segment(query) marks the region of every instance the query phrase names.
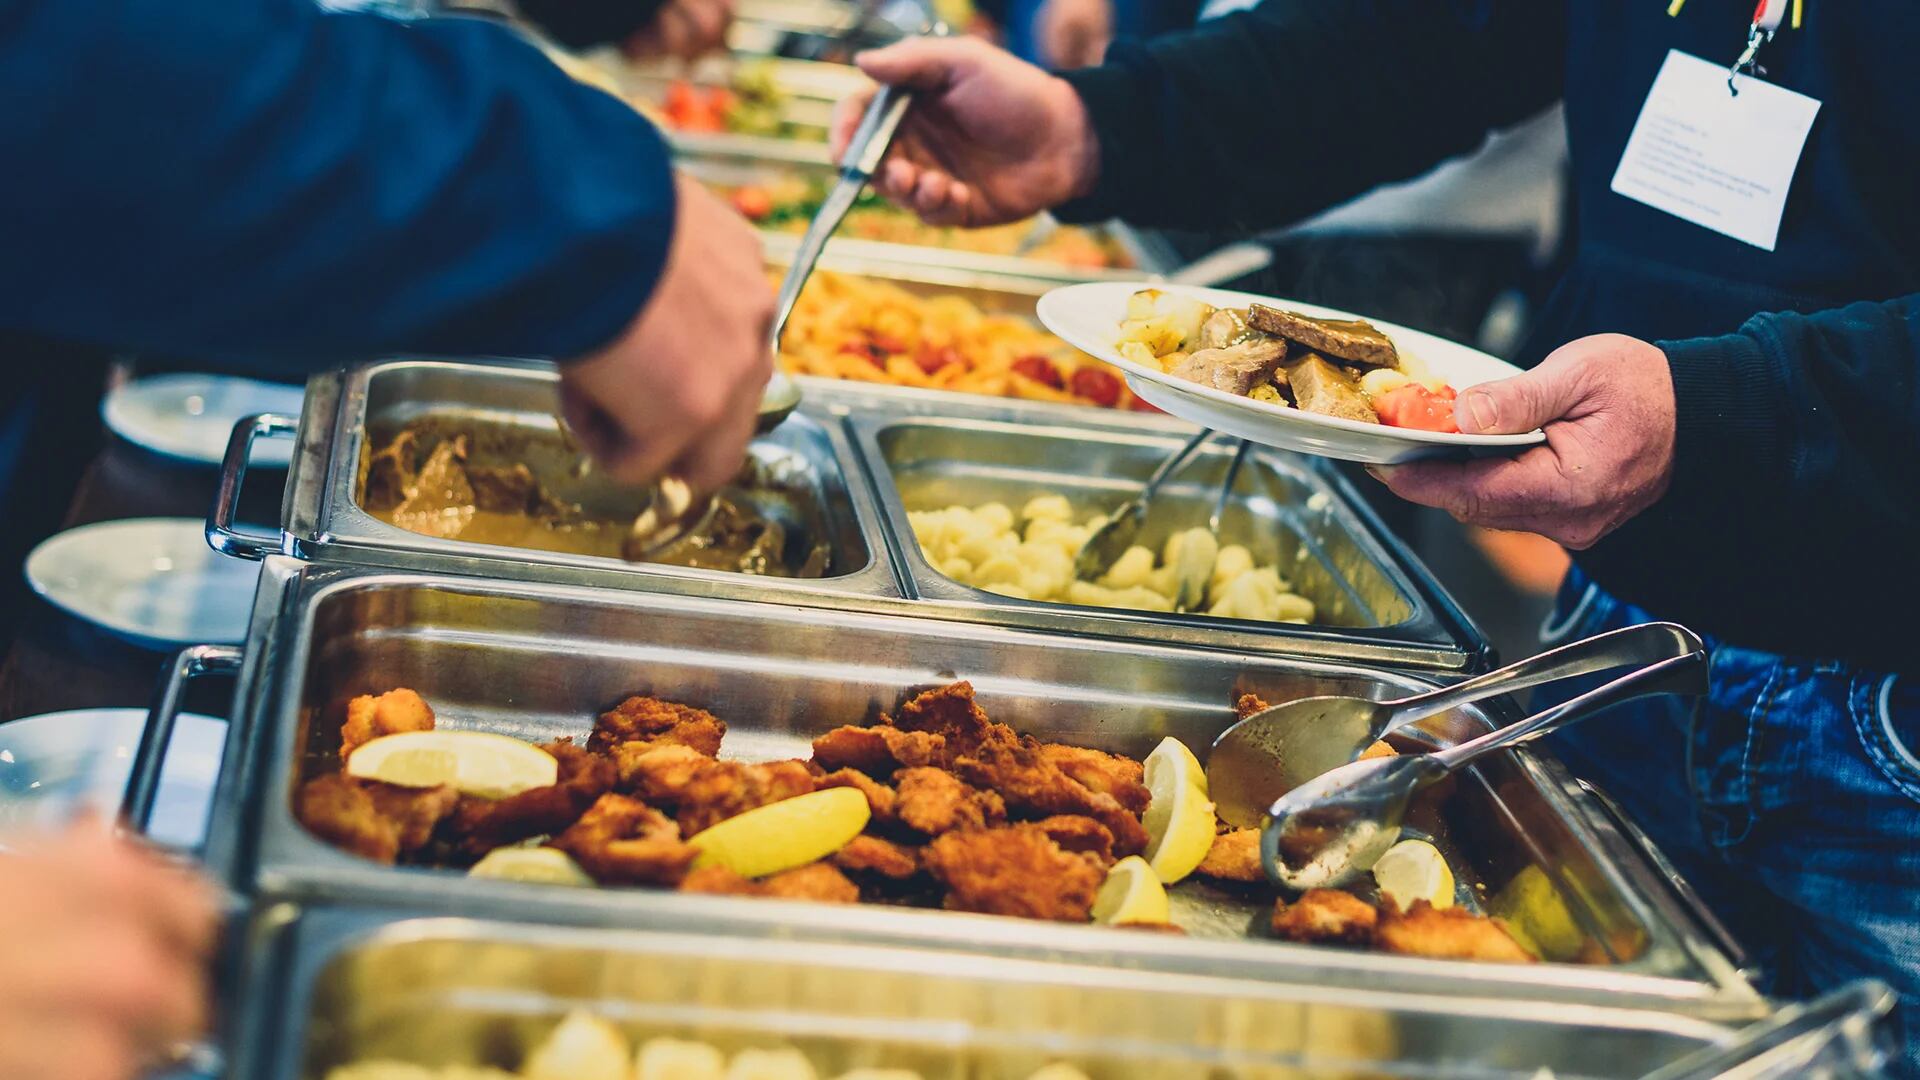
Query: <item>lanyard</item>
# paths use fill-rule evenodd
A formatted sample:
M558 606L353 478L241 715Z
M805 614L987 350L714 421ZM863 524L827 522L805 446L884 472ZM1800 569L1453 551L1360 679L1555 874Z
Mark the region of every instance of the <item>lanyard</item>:
M1801 28L1803 13L1803 0L1758 0L1749 28L1745 47L1731 66L1728 77L1728 88L1731 95L1738 96L1736 77L1743 72L1759 75L1765 74L1765 69L1757 64L1757 56L1761 47L1772 40L1791 8L1790 27L1796 29ZM1687 0L1670 0L1667 11L1670 17L1679 15Z

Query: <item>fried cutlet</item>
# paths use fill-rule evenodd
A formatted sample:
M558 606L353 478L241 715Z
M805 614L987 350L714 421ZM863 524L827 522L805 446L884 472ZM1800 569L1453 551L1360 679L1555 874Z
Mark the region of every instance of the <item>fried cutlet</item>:
M1001 828L947 833L934 840L923 852L927 868L947 888L945 907L954 910L1083 923L1089 920L1093 902L1106 875L1097 858L1064 850L1044 832L1030 825Z
M884 721L871 727L844 726L831 730L813 741L813 762L828 772L851 768L881 779L889 778L899 768L937 764L946 760L945 739L937 734L903 731Z
M1111 796L1132 814L1144 814L1152 795L1143 783L1144 769L1142 763L1126 757L1097 750L1059 744L1042 743L1041 749L1044 756L1071 778L1093 791Z
M619 787L623 792L635 795L656 806L669 807L677 805L696 772L715 760L691 747L680 745L658 745L646 742L635 742L617 746L612 753L618 769Z
M417 692L407 688L398 688L377 696L362 695L349 700L346 709L346 717L341 729L341 761L345 761L355 749L376 738L399 733L434 730L435 722L433 710Z
M1333 889L1312 889L1290 905L1283 900L1277 901L1271 919L1272 932L1282 939L1298 943L1367 946L1372 940L1380 914L1373 906L1345 891Z
M550 845L571 855L587 873L603 884L678 885L699 852L683 841L680 827L663 813L636 799L616 793L601 796L574 824L552 840Z
M309 830L326 841L362 857L388 864L426 844L442 819L452 811L460 796L451 786L419 789L357 779L331 772L302 784L295 798L295 815Z
M1032 822L1031 826L1044 833L1064 850L1093 856L1104 867L1110 867L1116 861L1113 849L1114 839L1112 832L1099 822L1091 818L1077 815L1057 815Z
M954 773L975 786L1000 793L1010 813L1039 817L1070 813L1094 818L1115 835L1114 852L1122 857L1143 852L1149 839L1139 816L1131 813L1110 795L1093 791L1070 777L1046 757L1037 741L1022 736L1010 741L993 738L983 740L971 755L955 758Z
M1198 874L1217 879L1249 883L1258 883L1266 880L1260 853L1260 829L1235 829L1217 835L1210 849L1195 870Z
M1533 963L1537 959L1517 943L1498 922L1459 907L1439 910L1423 899L1417 900L1404 912L1392 900L1382 904L1377 927L1372 936L1373 943L1384 952L1441 959L1518 963Z
M976 703L973 687L969 682L961 681L916 695L903 705L892 724L900 730L941 736L948 758L974 754L983 744L994 741L1012 741L1016 736L1010 727L991 721Z
M849 787L861 791L866 797L873 820L884 823L892 822L896 815L897 796L894 789L875 780L867 774L855 769L847 768L824 774L816 779L816 788Z
M726 728L726 724L704 710L651 697L633 696L599 717L587 745L589 750L600 753L612 753L615 747L636 742L653 746L680 745L689 747L709 757L717 756Z
M921 870L919 849L914 848L869 835L861 835L856 837L830 857L834 865L847 872L871 874L894 880L904 880L915 876Z
M556 835L573 825L600 797L613 790L618 774L613 761L575 746L568 737L541 746L557 760L556 784L527 790L497 801L464 796L456 809L450 827L454 843L462 856L476 860L491 850L535 837Z
M806 763L796 759L758 764L750 764L733 761L710 761L692 774L680 794L676 818L686 835L691 836L721 821L752 809L814 791L818 782Z
M706 866L689 872L679 885L680 891L706 894L769 897L835 903L858 903L860 890L843 874L829 863L816 862L755 881L720 866Z
M944 770L930 767L902 769L895 774L896 790L894 813L900 823L923 834L934 836L957 829L980 828L1006 821L1006 806L996 792L977 789Z

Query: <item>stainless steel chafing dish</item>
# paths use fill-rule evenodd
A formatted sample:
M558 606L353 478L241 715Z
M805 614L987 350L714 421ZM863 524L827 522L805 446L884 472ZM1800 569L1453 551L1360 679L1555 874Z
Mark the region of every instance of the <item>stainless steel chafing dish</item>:
M1330 1080L1335 1077L1540 1077L1637 1077L1731 1042L1734 1034L1713 1023L1618 1003L1579 1005L1491 1000L1465 992L1431 996L1392 986L1346 989L1296 982L1256 982L1209 975L1155 975L1098 967L811 941L755 940L632 929L608 931L286 904L264 913L231 1072L255 1080L319 1080L333 1066L380 1058L424 1064L511 1067L570 1010L590 1009L638 1040L658 1035L706 1040L726 1050L788 1046L802 1049L826 1077L852 1067L908 1067L933 1080L1023 1080L1043 1063L1071 1061L1095 1080Z
M764 577L440 539L394 527L368 513L359 502L362 463L377 433L426 415L521 426L551 434L555 374L549 366L397 361L313 379L301 419L265 417L241 424L229 453L210 532L216 547L244 558L279 552L312 560L742 599L780 599L793 603L1243 650L1335 656L1399 666L1468 671L1486 664L1486 642L1397 541L1361 520L1334 480L1279 453L1262 454L1255 473L1271 482L1249 506L1250 524L1284 528L1269 541L1306 554L1300 565L1328 603L1339 596L1348 605L1344 625L1309 628L1028 604L940 584L918 557L895 484L900 469L978 478L995 470L1038 483L1049 479L1048 464L1036 458L1007 473L1006 448L964 432L1035 433L1006 443L1042 453L1070 439L1112 473L1103 486L1083 476L1073 490L1090 495L1113 493L1131 470L1188 428L1165 417L808 379L801 414L759 444L760 452L785 455L812 477L818 514L805 528L833 549L828 576L816 579ZM251 535L234 531L232 518L251 438L267 434L298 437L279 534ZM949 449L982 455L974 465L887 458L885 417L926 417L927 430L952 431Z
M1715 1016L1751 1016L1760 1004L1702 917L1655 870L1654 853L1550 761L1525 751L1475 767L1434 797L1415 817L1448 850L1458 875L1496 894L1521 874L1531 874L1560 899L1572 954L1597 963L1482 965L1306 947L1246 935L1268 906L1263 898L1192 884L1176 889L1175 918L1192 932L1185 937L898 908L823 905L642 890L579 890L470 879L452 870L383 867L330 847L294 820L290 798L305 774L329 767L322 734L350 695L409 685L433 703L446 724L538 740L585 733L595 713L630 693L653 693L707 707L733 725L728 752L758 758L805 755L812 735L894 705L908 689L969 677L989 713L1044 738L1141 755L1166 734L1203 747L1233 719L1227 702L1244 690L1276 701L1320 693L1398 694L1427 685L1416 678L1340 664L1095 640L851 612L306 565L276 556L265 565L209 835L209 863L240 891L266 897L392 903L444 912L681 931L890 943L1136 968L1454 996L1467 992L1564 1001L1632 1001ZM1472 710L1425 722L1420 739L1437 746L1468 738L1511 714ZM146 750L164 746L172 715L163 707Z

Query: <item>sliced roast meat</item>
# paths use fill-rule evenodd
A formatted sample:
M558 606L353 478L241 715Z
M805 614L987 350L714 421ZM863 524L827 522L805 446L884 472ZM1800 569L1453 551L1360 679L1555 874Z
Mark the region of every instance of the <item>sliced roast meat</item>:
M1317 354L1307 352L1288 364L1285 370L1297 407L1302 410L1367 423L1378 423L1377 416L1350 373Z
M1173 368L1172 375L1236 395L1243 395L1267 380L1286 355L1286 343L1276 338L1261 336L1227 348L1203 349L1192 353Z
M1255 328L1297 343L1326 357L1361 366L1397 368L1398 360L1394 345L1382 332L1364 320L1328 320L1254 304L1249 308L1248 321Z

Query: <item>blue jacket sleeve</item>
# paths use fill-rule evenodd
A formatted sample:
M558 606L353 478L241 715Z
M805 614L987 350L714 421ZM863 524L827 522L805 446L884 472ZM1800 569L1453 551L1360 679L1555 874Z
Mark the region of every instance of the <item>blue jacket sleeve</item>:
M327 13L305 0L0 0L0 221L0 327L75 341L232 360L288 370L383 352L574 356L611 341L642 307L666 261L674 214L673 184L664 143L625 103L574 82L509 30L482 20L437 19L405 24L369 14Z

